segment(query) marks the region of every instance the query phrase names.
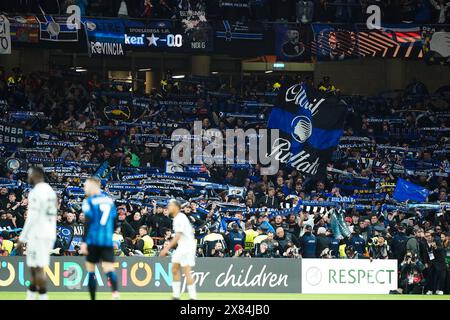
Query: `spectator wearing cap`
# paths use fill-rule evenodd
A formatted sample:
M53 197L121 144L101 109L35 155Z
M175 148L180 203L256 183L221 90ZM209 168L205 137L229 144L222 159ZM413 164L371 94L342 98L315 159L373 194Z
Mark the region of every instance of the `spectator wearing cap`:
M233 258L239 258L244 257L246 256L245 252L243 248L240 244L236 244L233 248Z
M300 241L300 245L303 259L304 258L316 258L317 246L317 240L315 236L314 236L312 232L313 228L309 225L305 225L305 232L301 238Z
M330 245L330 240L328 236L327 238L327 231L325 227L319 227L317 231L317 235L316 239L317 243L316 253L316 257L321 257L322 253L325 249L329 249Z
M269 230L274 233L275 233L275 228L270 224L269 219L269 212L266 211L266 212L261 213L258 219L258 223L261 228L266 231Z
M226 233L225 239L229 248L233 248L237 245L243 246L244 245L245 237L245 233L241 230L237 222L232 222L231 225L230 231Z
M268 230L266 226L265 225L261 225L256 228L257 234L254 239L254 245L259 244L267 238L267 233L268 231L273 232L272 230Z

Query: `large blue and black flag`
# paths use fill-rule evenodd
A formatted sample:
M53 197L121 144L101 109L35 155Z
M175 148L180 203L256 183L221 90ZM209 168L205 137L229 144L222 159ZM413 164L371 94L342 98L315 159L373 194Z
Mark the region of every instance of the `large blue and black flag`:
M293 83L287 83L282 86L278 95L276 104L269 117L268 124L268 129L279 129L280 137L271 147L271 155L283 163L287 163L301 172L323 178L326 174L326 167L331 159L332 154L342 135L347 108L346 104L335 93L318 91L308 88L305 84Z

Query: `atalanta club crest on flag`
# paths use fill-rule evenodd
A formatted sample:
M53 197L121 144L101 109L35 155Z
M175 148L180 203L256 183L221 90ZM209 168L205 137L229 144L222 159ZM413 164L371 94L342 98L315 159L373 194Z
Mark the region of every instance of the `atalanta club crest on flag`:
M41 16L36 16L40 24L40 40L43 41L68 42L78 42L79 39L77 25L68 23L68 18L65 16L58 16L45 15Z
M331 160L331 156L343 133L343 129L347 108L346 103L333 93L321 92L310 89L304 84L285 84L281 89L277 98L277 102L270 115L268 122L268 129L279 129L280 136L271 147L271 156L283 163L288 164L301 172L312 175L325 176L327 163Z

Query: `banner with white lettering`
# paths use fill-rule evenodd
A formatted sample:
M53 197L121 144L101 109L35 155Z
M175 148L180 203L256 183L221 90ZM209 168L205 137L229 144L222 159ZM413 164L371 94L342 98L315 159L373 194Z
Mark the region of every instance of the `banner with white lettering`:
M119 19L102 19L82 18L82 21L85 27L88 36L89 46L90 46L89 50L93 56L103 55L104 56L122 56L125 54L124 47L124 30L123 21Z
M250 259L244 258L240 259L198 258L192 275L200 292L233 292L288 293L300 293L301 286L300 259ZM172 285L172 276L170 258L128 257L118 257L116 260L119 291L124 292L167 292L169 299ZM71 292L79 291L87 293L87 280L88 274L85 269L85 257L52 257L47 273L49 278L48 287L49 292ZM0 291L24 291L30 278L24 257L3 257L0 272ZM101 269L95 269L98 287L98 291L110 291L107 280ZM182 290L186 290L186 284L184 279L182 285Z
M23 143L24 141L25 136L23 128L19 126L15 125L10 125L9 123L2 121L0 121L0 144L12 144L19 145Z

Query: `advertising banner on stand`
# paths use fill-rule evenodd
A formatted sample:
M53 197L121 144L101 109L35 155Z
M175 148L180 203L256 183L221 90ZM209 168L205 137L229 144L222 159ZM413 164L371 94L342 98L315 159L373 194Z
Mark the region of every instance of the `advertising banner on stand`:
M199 292L233 292L278 293L300 293L301 285L301 261L297 259L243 259L201 258L196 261L193 275ZM171 292L172 276L170 259L166 258L132 257L116 258L115 268L118 278L119 290L123 292L167 292ZM87 291L88 275L84 267L85 257L52 257L50 265L45 271L49 279L48 290L61 292L80 291ZM24 257L4 257L0 264L0 291L25 291L29 281L29 276ZM99 291L110 291L105 275L97 267L96 272ZM184 291L187 284L183 279L182 284Z
M397 270L397 260L380 260L360 259L302 259L302 293L315 294L387 294L392 290L396 290L398 277Z
M83 18L82 21L86 30L88 38L88 42L90 47L90 51L93 56L122 56L125 54L124 45L124 28L122 20L118 19L101 19Z

